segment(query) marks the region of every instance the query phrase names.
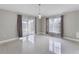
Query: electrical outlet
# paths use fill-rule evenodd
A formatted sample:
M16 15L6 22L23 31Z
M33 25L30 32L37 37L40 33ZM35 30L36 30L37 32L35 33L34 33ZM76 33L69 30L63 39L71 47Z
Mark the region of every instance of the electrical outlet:
M76 38L79 38L79 32L76 33Z

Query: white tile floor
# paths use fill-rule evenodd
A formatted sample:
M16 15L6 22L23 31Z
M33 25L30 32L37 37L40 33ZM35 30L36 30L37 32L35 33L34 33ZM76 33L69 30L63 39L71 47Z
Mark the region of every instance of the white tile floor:
M27 36L20 39L18 39L14 41L8 43L2 44L0 46L0 54L55 54L53 53L58 54L62 54L60 53L64 54L67 53L65 54L74 53L79 53L79 43L65 40L60 38L50 37L52 36L40 35L29 35L31 36Z
M70 41L66 40L62 40L62 47L61 51L62 49L62 54L79 54L79 42Z

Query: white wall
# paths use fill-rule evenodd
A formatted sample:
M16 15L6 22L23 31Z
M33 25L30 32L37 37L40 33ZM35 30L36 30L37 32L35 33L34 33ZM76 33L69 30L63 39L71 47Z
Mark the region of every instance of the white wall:
M65 13L64 16L64 35L65 37L76 38L76 33L79 32L79 11L76 11L74 12Z
M17 36L17 14L11 12L0 10L0 40L5 40L13 38L16 38Z

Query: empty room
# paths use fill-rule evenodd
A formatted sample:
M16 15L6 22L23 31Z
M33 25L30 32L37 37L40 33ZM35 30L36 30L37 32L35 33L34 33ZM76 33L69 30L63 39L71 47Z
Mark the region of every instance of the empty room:
M0 54L79 54L79 4L0 4Z

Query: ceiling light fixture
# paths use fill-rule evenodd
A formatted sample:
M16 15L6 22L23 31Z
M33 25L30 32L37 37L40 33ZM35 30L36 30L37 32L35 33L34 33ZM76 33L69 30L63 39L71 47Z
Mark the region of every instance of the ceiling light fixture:
M39 9L38 18L41 19L42 15L41 17L40 10L40 4L38 4Z

